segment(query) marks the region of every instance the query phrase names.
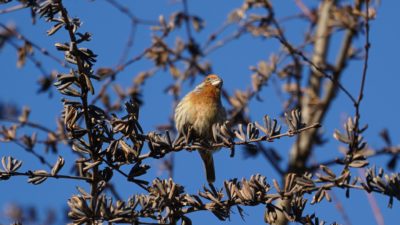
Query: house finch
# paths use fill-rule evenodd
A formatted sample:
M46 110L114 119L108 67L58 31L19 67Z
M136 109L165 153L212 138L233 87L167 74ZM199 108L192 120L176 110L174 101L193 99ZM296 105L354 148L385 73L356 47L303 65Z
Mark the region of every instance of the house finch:
M212 154L214 149L210 147L213 142L212 126L216 124L221 124L225 121L226 115L225 110L221 102L221 89L223 82L217 75L211 74L206 77L202 83L184 97L177 106L175 110L175 121L178 134L178 138L189 133L192 140L198 140L208 146L209 149L199 150L200 155L204 163L206 173L207 181L212 184L215 180L215 174L213 158Z

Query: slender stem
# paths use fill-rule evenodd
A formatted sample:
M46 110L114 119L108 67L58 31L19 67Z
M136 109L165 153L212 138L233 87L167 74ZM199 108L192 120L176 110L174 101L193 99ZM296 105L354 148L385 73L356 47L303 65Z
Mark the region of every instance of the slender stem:
M106 164L114 169L119 173L126 178L130 177L127 175L129 174L127 174L116 166L111 163L102 157L101 156L101 160L106 163ZM141 183L135 182L133 182L143 189L147 191L149 189L146 186Z
M92 179L90 178L77 176L65 175L61 175L55 174L57 175L47 174L34 174L30 171L31 172L8 172L0 171L0 177L3 176L19 176L38 177L45 177L59 179L68 179L79 180L92 181Z
M9 8L3 9L0 10L0 14L4 14L12 12L26 8L28 7L24 4L18 4L20 5L16 5Z
M284 133L271 136L265 135L258 138L248 140L244 141L240 141L231 143L231 146L226 145L228 144L223 143L219 143L213 144L213 148L227 147L231 147L237 145L246 145L263 141L272 142L273 140L288 136L290 136L289 137L307 130L312 129L319 128L321 125L317 123L310 125L295 131L288 131ZM189 150L198 150L207 149L206 147L198 145L178 145L173 147L167 152L180 151L184 149ZM138 160L141 161L152 156L152 155L151 151L147 153L143 154L138 157Z
M322 165L329 166L334 165L345 160L345 157L340 157L342 158L338 158L316 163L308 168L310 172L311 171L314 171L319 169L321 164ZM368 154L369 159L371 157L378 156L386 154L391 155L395 155L399 154L400 151L396 150L391 150L391 148L390 147L386 147L375 151L369 155Z
M20 120L13 118L1 118L0 116L0 121L3 121L13 123L18 123L21 125L19 126L24 126L24 125L41 130L47 133L49 133L55 135L57 134L49 128L45 127L44 125L29 121L21 122Z
M194 40L191 32L190 23L190 18L188 6L187 0L182 0L184 11L186 15L185 18L185 24L186 30L189 40L189 42L193 42Z
M19 141L15 139L11 141L15 142L14 143L24 149L26 152L30 153L34 156L43 164L50 168L52 168L51 162L50 164L47 160L46 160L44 156L41 155L34 151L34 149L30 148L23 144Z
M293 47L290 43L283 39L279 36L275 36L283 45L289 49L289 51L300 56L302 60L303 60L313 67L316 70L322 74L341 89L348 97L352 102L354 105L357 101L356 100L348 90L336 79L335 79L333 75L329 74L323 69L316 65L307 57L302 53L304 52L299 51Z
M122 13L129 17L134 24L140 24L152 26L158 25L158 23L159 22L150 20L142 19L137 17L126 7L118 3L117 1L113 0L107 0L107 2L117 9Z
M48 50L44 48L33 42L23 35L15 30L11 29L4 24L2 23L0 23L0 27L1 27L6 30L12 34L18 39L30 44L31 45L36 49L42 53L44 55L49 57L62 66L66 68L70 68L71 67L67 64L65 62L49 52Z
M364 89L366 80L368 66L369 54L369 50L371 45L369 39L369 29L370 31L369 22L369 0L365 1L366 7L365 14L365 22L364 20L365 28L365 41L364 48L365 52L363 68L362 72L362 76L360 88L358 98L354 105L355 107L355 128L353 129L358 129L355 131L356 135L359 131L360 110L360 105L363 98Z
M98 155L95 148L93 135L92 131L93 127L91 121L88 110L88 101L87 97L88 93L88 88L86 84L86 80L85 76L88 76L85 71L83 62L78 53L79 51L77 44L76 38L66 9L63 5L61 0L59 0L60 7L61 11L61 15L66 24L65 27L67 30L71 41L72 51L71 53L74 54L76 59L81 87L81 94L82 110L83 110L89 143L91 150L91 157L93 162L98 161ZM98 181L99 165L95 165L92 169L91 196L91 208L94 212L97 202L99 193L97 185ZM96 220L95 215L93 219L93 224L96 224Z
M35 58L35 56L31 54L27 53L26 56L43 75L47 75L49 74L44 68L41 62ZM14 39L8 39L7 42L8 43L18 51L20 48L21 47L12 40Z

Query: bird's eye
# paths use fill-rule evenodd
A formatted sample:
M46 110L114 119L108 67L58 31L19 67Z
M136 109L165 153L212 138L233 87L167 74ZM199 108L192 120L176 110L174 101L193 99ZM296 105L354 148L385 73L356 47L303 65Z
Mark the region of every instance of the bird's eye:
M207 81L211 81L211 78L210 77L205 80Z

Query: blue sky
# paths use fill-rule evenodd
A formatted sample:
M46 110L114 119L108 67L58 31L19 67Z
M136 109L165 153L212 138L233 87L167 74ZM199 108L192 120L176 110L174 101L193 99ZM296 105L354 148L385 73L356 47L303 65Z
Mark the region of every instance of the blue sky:
M364 99L361 106L361 123L370 125L364 136L371 148L378 148L384 146L377 134L384 128L388 128L394 140L394 145L398 143L399 108L397 91L400 80L398 73L398 59L400 31L394 22L400 20L400 1L383 1L379 7L376 20L371 22L371 42L370 61ZM23 69L16 69L16 53L12 47L7 46L0 51L1 78L0 87L0 101L14 103L21 107L25 105L32 107L31 120L42 123L51 128L55 128L55 121L62 109L61 96L55 90L52 99L45 94L37 95L39 72L29 61ZM83 22L81 31L88 31L93 34L92 41L84 46L91 48L99 56L95 68L115 66L125 45L130 25L128 18L104 1L65 1L71 16L79 16ZM259 40L247 35L240 39L210 54L206 59L212 63L214 72L220 75L228 92L232 94L235 89L245 89L251 87L249 66L255 66L259 60L267 60L271 54L279 48L276 40ZM7 190L0 197L0 211L13 202L30 206L38 206L43 216L48 208L56 209L60 214L65 207L68 198L77 193L75 186L89 187L85 183L65 180L55 180L49 179L41 185L36 186L26 183L26 178L16 177L6 182L0 182L0 190ZM168 123L168 117L173 110L171 103L172 97L164 93L164 87L173 81L167 71L161 71L146 82L143 95L145 103L141 109L140 120L146 132L154 130L156 125ZM229 151L222 150L215 154L217 180L216 185L221 187L223 180L235 177L244 177L249 178L251 174L260 173L266 176L269 183L274 179L281 180L269 164L262 158L244 159L238 148L235 158L229 158ZM330 141L322 147L317 148L313 157L316 161L341 156L337 148L341 145L332 138L333 129L341 129L345 119L355 113L351 102L340 92L323 125L324 136ZM0 15L0 22L5 23L14 23L22 34L28 36L31 40L62 58L60 54L54 50L54 43L66 41L66 36L63 30L52 37L46 37L46 32L51 25L39 19L36 25L30 24L30 13L26 9L11 13ZM225 21L227 13L243 4L238 0L220 0L216 1L189 1L189 11L203 18L206 22L206 27L201 33L195 33L196 40L202 42ZM202 165L198 153L182 152L175 154L175 181L185 186L187 192L196 194L205 182ZM353 191L350 199L345 199L343 190L333 190L334 194L338 197L351 220L352 224L376 224L365 193ZM160 13L166 16L183 8L179 2L158 0L144 1L130 1L129 7L137 17L156 21ZM282 111L282 102L278 99L274 85L269 85L261 93L264 102L251 101L250 107L252 119L260 121L265 113L277 119ZM0 156L12 156L24 161L21 170L46 168L17 146L10 144L0 144ZM342 82L354 95L358 93L362 69L362 62L353 61L345 71ZM307 212L317 212L320 218L329 222L345 222L333 203L323 203L316 206L308 206ZM247 224L262 223L263 206L251 208L245 207L246 215L244 222L236 212L226 224ZM136 74L151 67L151 63L141 62L129 67L118 75L116 82L126 88L130 86ZM151 43L151 37L146 26L139 26L130 56L135 56ZM400 215L396 213L398 202L394 203L394 209L387 209L387 198L374 194L387 224L394 224L400 219ZM301 12L292 1L272 1L278 18ZM290 42L298 43L305 32L304 22L283 24ZM127 182L118 174L113 177L118 192L125 198L141 191L133 184ZM276 148L286 160L289 150L294 138L284 138L268 145ZM217 219L208 213L200 212L190 216L195 223L218 223ZM149 179L155 176L166 178L167 174L161 171L157 160L148 160L148 164L152 165L150 173L143 177ZM67 173L74 160L68 148L62 147L59 154L66 158L66 165L60 173ZM45 59L45 67L49 72L53 69L65 72L63 68L36 53L39 59ZM378 159L372 159L372 164L384 166L388 158L383 157ZM339 46L332 45L330 55L334 56ZM192 88L191 84L186 83L182 95ZM57 155L48 154L49 161L55 162ZM173 35L186 39L185 33L179 32ZM361 35L356 42L361 47L364 39ZM0 223L6 222L4 215L0 215ZM303 1L315 6L318 1ZM335 166L336 172L340 171L340 166ZM235 29L227 29L227 35ZM33 130L25 129L29 134Z

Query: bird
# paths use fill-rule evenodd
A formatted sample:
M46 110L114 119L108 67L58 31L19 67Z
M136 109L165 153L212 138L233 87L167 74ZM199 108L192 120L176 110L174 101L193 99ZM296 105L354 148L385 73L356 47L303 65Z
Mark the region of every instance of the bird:
M224 123L226 119L226 112L221 102L221 89L224 81L216 74L211 74L206 76L203 82L196 86L195 89L184 96L180 102L176 105L174 116L178 137L186 136L190 132L190 139L194 140L198 140L208 146L207 149L199 149L198 152L199 152L204 164L206 174L206 178L209 184L215 183L215 173L213 156L213 152L218 149L212 148L213 138L212 129L213 125L216 125Z

